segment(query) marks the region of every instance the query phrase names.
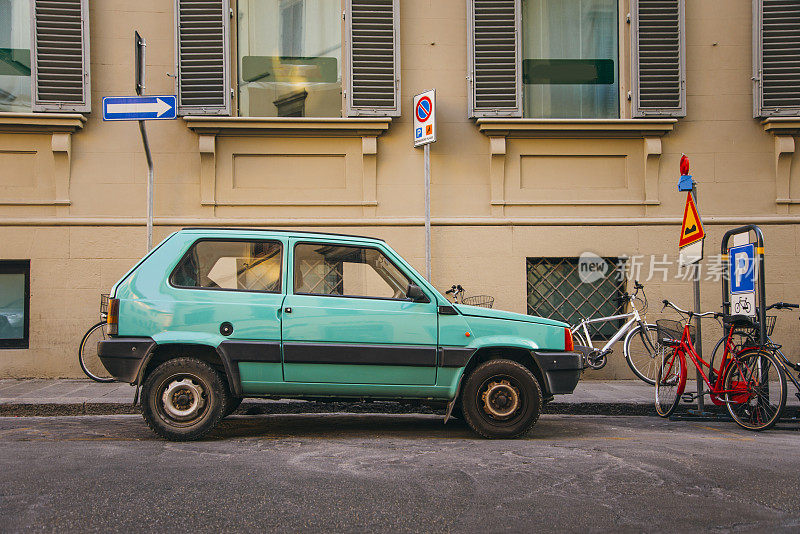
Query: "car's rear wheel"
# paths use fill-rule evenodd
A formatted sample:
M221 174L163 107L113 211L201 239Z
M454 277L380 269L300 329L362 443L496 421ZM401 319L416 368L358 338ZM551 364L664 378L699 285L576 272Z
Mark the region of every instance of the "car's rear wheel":
M542 394L537 378L525 367L515 361L501 359L488 361L475 368L467 379L462 395L462 408L465 420L475 432L486 438L515 438L527 432L537 421L542 409Z
M199 439L210 431L224 416L228 408L228 395L223 377L207 363L193 358L183 357L170 360L159 365L147 378L142 389L142 410L145 420L152 430L166 439L177 441L183 441Z

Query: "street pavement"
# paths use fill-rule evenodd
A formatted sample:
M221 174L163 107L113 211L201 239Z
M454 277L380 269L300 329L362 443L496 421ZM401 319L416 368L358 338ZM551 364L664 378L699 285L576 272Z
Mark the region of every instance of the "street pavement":
M559 531L563 532L687 532L692 531L797 532L800 527L799 426L787 425L760 434L743 431L730 422L690 422L638 416L544 415L526 438L506 441L479 440L460 422L444 424L439 416L429 415L321 414L268 415L228 417L206 441L173 444L156 438L137 415L58 417L0 417L0 532L36 530L72 532L110 531L433 532Z

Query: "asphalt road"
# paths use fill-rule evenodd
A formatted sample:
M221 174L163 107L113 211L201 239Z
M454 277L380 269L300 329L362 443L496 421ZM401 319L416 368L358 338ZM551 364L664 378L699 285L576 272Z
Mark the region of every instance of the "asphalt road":
M438 532L555 531L605 532L646 531L795 531L800 529L800 431L796 424L759 434L739 430L733 423L668 421L652 417L545 415L525 439L502 441L477 440L462 423L442 425L440 417L429 415L277 414L229 417L207 441L175 444L157 439L136 415L65 417L0 417L0 531L256 531Z

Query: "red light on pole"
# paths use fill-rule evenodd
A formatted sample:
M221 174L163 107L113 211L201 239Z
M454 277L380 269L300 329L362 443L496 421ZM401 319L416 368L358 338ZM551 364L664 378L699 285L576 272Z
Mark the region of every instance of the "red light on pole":
M688 157L684 154L682 154L680 161L680 171L681 175L688 175L689 173L690 166Z

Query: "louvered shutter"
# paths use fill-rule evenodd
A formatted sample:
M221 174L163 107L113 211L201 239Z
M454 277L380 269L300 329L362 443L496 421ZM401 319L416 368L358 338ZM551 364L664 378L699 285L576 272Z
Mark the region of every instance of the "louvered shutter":
M469 86L468 113L470 117L505 116L522 117L522 110L520 44L520 0L468 0L468 80Z
M684 0L632 0L632 82L632 113L634 117L657 116L682 117L686 116L684 6Z
M400 116L399 90L400 86L399 31L399 0L347 0L346 23L347 53L350 76L347 85L346 99L348 116L368 115L377 116Z
M33 102L31 107L35 111L62 111L89 112L91 108L89 62L89 37L88 0L33 0L31 4L32 14L32 47L31 76Z
M176 12L178 97L178 114L183 115L230 115L230 93L228 53L229 45L229 9L227 0L177 0Z
M754 101L755 117L786 116L800 116L800 3L796 0L754 0Z

